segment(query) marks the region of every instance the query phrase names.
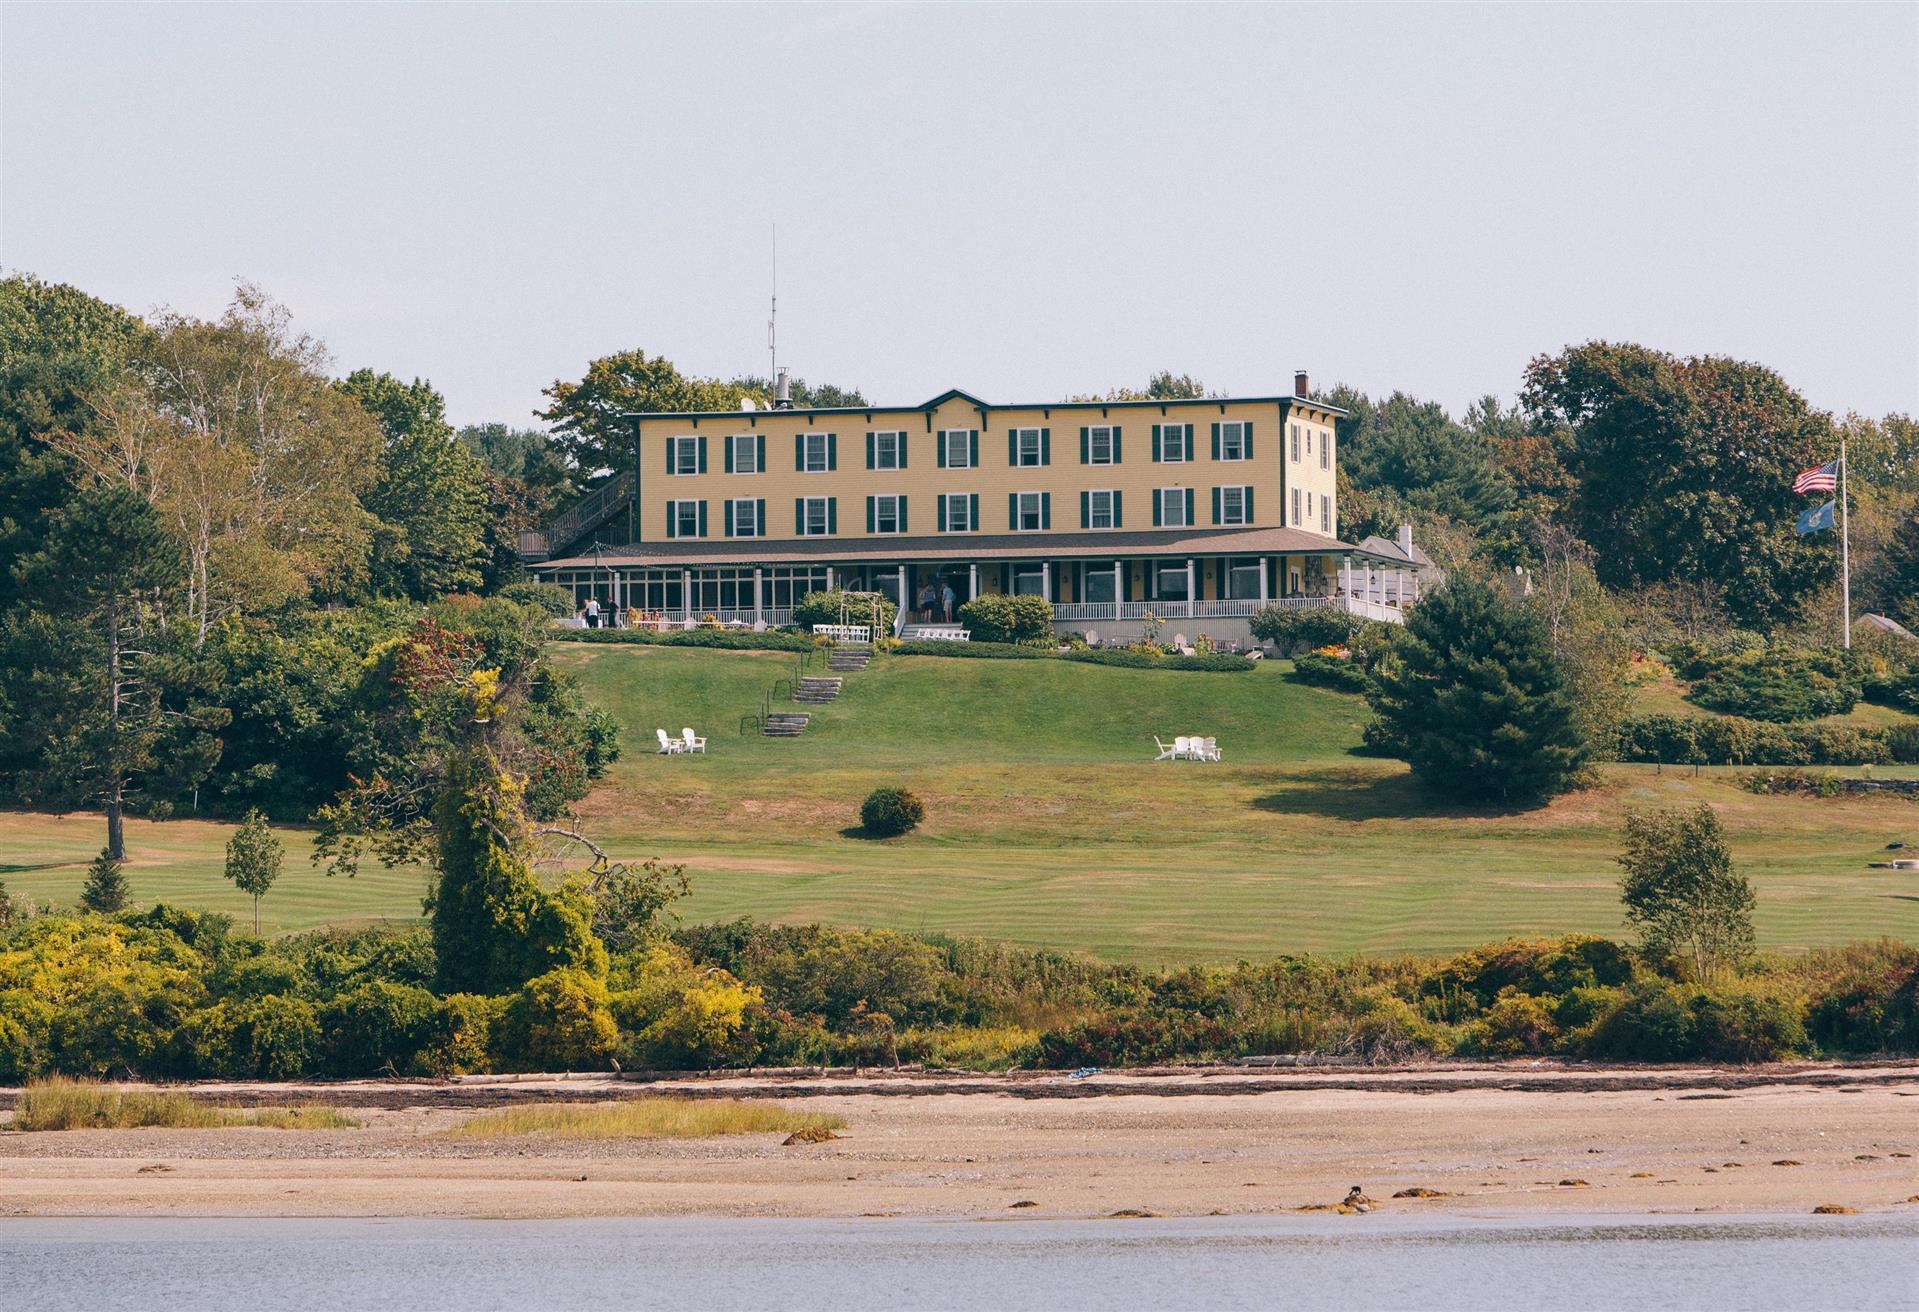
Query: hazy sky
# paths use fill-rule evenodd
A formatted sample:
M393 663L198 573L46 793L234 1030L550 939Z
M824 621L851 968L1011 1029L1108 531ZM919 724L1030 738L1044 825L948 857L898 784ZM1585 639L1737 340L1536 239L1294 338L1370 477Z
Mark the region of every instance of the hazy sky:
M456 421L528 421L541 387L612 350L640 346L701 374L764 373L770 225L779 223L781 359L810 379L860 386L873 401L917 403L952 385L1007 403L1136 384L1164 366L1241 395L1288 391L1294 368L1382 393L1398 387L1458 408L1488 390L1511 396L1530 356L1598 336L1772 364L1819 406L1876 413L1919 408L1919 6L657 6L41 6L10 0L0 7L0 265L76 284L132 308L217 314L237 276L260 282L331 346L341 371L363 364L438 384Z

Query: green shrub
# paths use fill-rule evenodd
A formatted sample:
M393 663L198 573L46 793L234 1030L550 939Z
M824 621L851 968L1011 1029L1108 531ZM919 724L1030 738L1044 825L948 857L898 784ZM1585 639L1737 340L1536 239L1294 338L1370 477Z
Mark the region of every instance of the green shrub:
M530 980L508 1002L500 1027L500 1054L508 1065L521 1069L541 1071L602 1070L618 1044L617 1026L609 1008L609 995L605 982L582 969L559 968Z
M555 618L564 618L573 615L578 608L572 590L554 583L531 581L511 583L494 594L502 599L535 609Z
M965 626L973 639L986 642L1019 642L1052 638L1053 606L1044 597L1029 595L984 594L961 605L956 613L957 620Z
M1034 648L1004 643L976 641L924 640L911 640L898 642L892 649L893 655L934 656L970 659L1039 660L1052 658L1052 653Z
M442 1040L440 1001L428 990L416 986L373 981L333 997L320 1012L328 1070L342 1076L370 1076L386 1070L401 1076L434 1073L422 1056Z
M1617 1007L1595 1021L1579 1055L1601 1059L1658 1062L1699 1061L1750 1063L1780 1060L1804 1051L1810 1044L1796 1004L1789 998L1730 985L1720 986L1676 985L1667 981L1646 979L1626 988Z
M435 1025L435 1043L419 1055L418 1063L428 1073L440 1077L487 1072L493 1068L491 1056L494 1029L499 1026L509 1002L507 998L457 992L439 999Z
M1841 781L1834 775L1823 772L1809 773L1796 767L1775 767L1753 771L1739 777L1738 783L1746 791L1762 795L1805 794L1821 797L1837 797L1844 791Z
M1469 1031L1461 1049L1473 1055L1498 1057L1549 1053L1558 1040L1558 1026L1553 1012L1544 999L1528 994L1510 991L1502 994Z
M1919 719L1908 718L1899 721L1881 730L1888 754L1893 762L1900 764L1919 764Z
M893 632L898 609L894 602L879 594L851 593L844 589L836 588L808 593L793 607L791 623L809 635L816 624L841 624L872 625L874 600L877 595L880 608L879 636ZM841 618L843 601L845 605L845 619Z
M1296 681L1350 693L1364 693L1371 683L1365 670L1354 662L1344 657L1318 651L1309 651L1295 657L1293 675Z
M1254 638L1273 644L1283 656L1301 649L1345 645L1363 621L1346 611L1332 606L1321 606L1308 608L1269 606L1255 612L1249 623Z
M1825 1052L1865 1055L1919 1051L1919 949L1889 939L1875 944L1860 944L1816 954L1809 967L1823 977L1807 1007L1806 1026L1812 1040Z
M1060 653L1058 659L1116 667L1203 672L1246 672L1255 668L1255 662L1245 656L1229 653L1182 655L1154 655L1130 649L1091 649Z
M869 834L884 837L896 836L910 831L920 824L924 815L923 805L916 795L906 789L894 787L882 787L872 791L861 804L860 815L863 829Z
M754 631L704 628L664 633L638 629L561 629L542 635L552 641L737 650L810 651L818 645L808 636L778 630Z
M18 1085L54 1070L51 1050L52 1007L25 990L0 990L0 1084Z
M1695 683L1687 696L1703 708L1724 714L1781 723L1801 721L1850 712L1860 697L1860 685L1834 668L1834 662L1810 654L1773 651L1716 669Z
M181 1029L179 1039L184 1064L199 1074L218 1078L275 1080L295 1078L312 1072L321 1049L321 1031L313 1004L302 999L273 994L260 997L228 999L191 1014Z
M1894 760L1887 730L1843 724L1785 724L1728 716L1688 716L1652 715L1627 718L1616 729L1617 756L1620 761L1671 764L1832 765L1881 764Z

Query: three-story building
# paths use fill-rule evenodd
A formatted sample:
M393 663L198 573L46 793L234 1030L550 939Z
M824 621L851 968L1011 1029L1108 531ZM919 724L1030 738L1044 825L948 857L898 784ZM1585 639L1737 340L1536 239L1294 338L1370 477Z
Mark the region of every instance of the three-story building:
M832 586L878 591L914 610L924 588L952 589L958 603L984 593L1030 593L1052 600L1060 627L1098 630L1106 640L1131 638L1152 615L1189 634L1244 640L1252 611L1271 602L1378 609L1353 573L1383 562L1338 538L1336 408L1310 399L1303 374L1289 396L997 406L955 389L918 406L635 414L632 466L557 522L548 538L564 555L535 566L541 575L612 605L675 617L783 624L798 597Z

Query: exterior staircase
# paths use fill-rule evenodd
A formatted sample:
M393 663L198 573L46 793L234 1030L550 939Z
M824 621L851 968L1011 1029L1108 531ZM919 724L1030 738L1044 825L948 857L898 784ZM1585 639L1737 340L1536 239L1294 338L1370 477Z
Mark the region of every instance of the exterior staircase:
M761 731L765 736L780 737L796 737L802 734L810 720L810 713L777 711L767 714Z
M843 680L837 677L812 676L801 678L794 693L794 700L801 703L816 704L823 704L834 700L840 693Z
M870 661L873 653L871 646L856 646L844 645L835 647L829 652L827 664L829 670L837 672L856 672L865 669Z

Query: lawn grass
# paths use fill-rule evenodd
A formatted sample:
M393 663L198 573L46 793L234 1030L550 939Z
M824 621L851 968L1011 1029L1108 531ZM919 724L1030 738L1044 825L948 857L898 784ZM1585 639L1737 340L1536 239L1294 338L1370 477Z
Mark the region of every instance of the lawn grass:
M1614 860L1628 809L1709 801L1722 812L1739 863L1756 884L1761 943L1789 950L1889 934L1919 941L1919 874L1867 869L1891 841L1919 841L1919 805L1896 797L1757 797L1736 787L1737 770L1607 766L1598 786L1524 813L1458 810L1431 796L1398 763L1353 755L1367 712L1359 699L1294 683L1282 661L1242 674L1142 671L1059 662L883 657L848 680L799 740L740 734L738 720L793 663L785 654L556 644L552 652L622 724L625 755L582 808L587 824L617 855L686 861L695 887L682 913L697 921L740 916L978 934L1152 965L1302 952L1443 952L1518 933L1621 933ZM355 879L328 878L305 864L306 837L291 832L286 876L262 906L272 928L417 915L422 876L368 868ZM135 902L161 897L245 914L247 902L219 877L227 826L179 822L130 828ZM16 891L72 902L101 836L99 819L0 815L0 876ZM926 800L927 820L916 834L880 842L851 836L861 798L880 784L906 785ZM1152 762L1152 735L1212 734L1226 752L1222 765ZM710 739L706 756L656 756L653 729L691 726Z
M243 1126L298 1130L356 1128L360 1122L332 1107L315 1104L248 1109L201 1102L180 1091L121 1090L89 1081L54 1077L26 1085L15 1108L11 1128L20 1131L53 1131L95 1129L180 1128L204 1129Z
M477 1115L440 1133L457 1137L536 1135L562 1139L595 1140L650 1138L694 1138L749 1133L792 1133L804 1130L836 1130L847 1124L842 1116L796 1111L769 1101L647 1097L613 1103L550 1103L513 1107Z

